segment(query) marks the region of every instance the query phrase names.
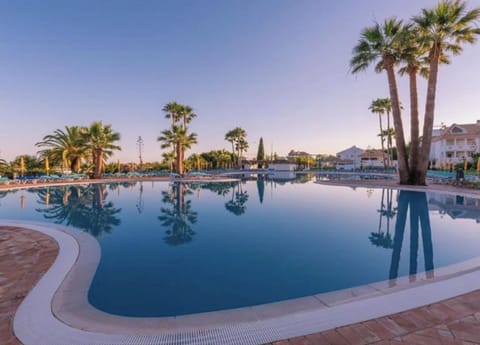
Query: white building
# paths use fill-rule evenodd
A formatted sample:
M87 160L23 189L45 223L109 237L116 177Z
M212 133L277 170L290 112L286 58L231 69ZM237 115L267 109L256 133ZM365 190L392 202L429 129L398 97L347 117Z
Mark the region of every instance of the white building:
M432 143L430 151L430 160L435 161L436 167L440 167L446 164L454 163L454 164L463 162L466 159L471 161L472 154L480 152L480 119L477 123L471 124L453 124L448 127L444 126L439 129L434 129L432 133Z
M339 159L336 161L335 168L337 170L354 170L355 166L354 165L353 160L348 159L344 160Z
M353 162L353 168L360 168L361 166L361 157L362 153L366 150L364 150L355 146L353 146L349 148L339 152L336 155L336 157L343 161L350 160Z
M361 167L364 168L384 168L384 159L386 162L388 158L386 154L381 151L383 150L373 149L367 149L360 155L361 163Z
M286 161L282 162L283 161L276 161L268 163L268 170L273 171L294 171L296 167L296 163L294 163Z

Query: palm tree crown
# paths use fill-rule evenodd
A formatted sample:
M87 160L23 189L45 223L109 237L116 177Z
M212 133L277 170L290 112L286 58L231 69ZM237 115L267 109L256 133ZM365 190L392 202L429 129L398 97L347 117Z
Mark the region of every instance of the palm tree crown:
M90 127L82 129L82 135L85 141L85 145L92 155L94 167L94 178L100 178L103 170L104 159L112 155L114 150L122 150L115 142L120 140L120 134L113 131L111 125L104 126L101 121L91 123Z
M62 163L63 168L69 168L75 173L79 171L81 161L86 155L86 150L81 133L81 128L77 126L65 126L65 130L58 129L52 134L44 136L43 140L35 145L44 149L39 152L41 156L47 157L55 163Z

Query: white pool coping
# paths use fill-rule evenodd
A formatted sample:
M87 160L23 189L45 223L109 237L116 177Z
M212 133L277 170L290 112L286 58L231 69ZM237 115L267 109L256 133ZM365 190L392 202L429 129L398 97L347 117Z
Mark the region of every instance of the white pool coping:
M59 246L59 253L54 263L20 305L14 317L14 332L21 342L27 345L126 344L180 344L184 345L225 344L261 344L323 331L396 313L437 302L480 289L480 257L425 273L399 278L394 281L385 281L334 292L251 307L173 317L141 318L117 316L100 311L89 304L87 299L88 289L100 259L100 248L97 240L87 233L51 223L10 220L0 220L0 226L16 226L38 231L54 238Z

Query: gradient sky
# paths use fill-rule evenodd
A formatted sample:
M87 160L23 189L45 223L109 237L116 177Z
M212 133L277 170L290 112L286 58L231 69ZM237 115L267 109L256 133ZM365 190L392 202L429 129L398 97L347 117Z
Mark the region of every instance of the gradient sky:
M407 20L422 8L436 5L436 0L398 1L376 0L255 0L89 1L10 1L0 0L0 157L9 160L20 154L36 154L35 143L54 130L67 125L87 125L96 120L102 120L121 133L121 150L113 159L137 161L136 139L141 135L144 140L144 161L160 160L162 152L156 138L169 124L161 110L164 104L172 100L191 105L198 115L190 127L198 134L199 143L190 153L230 147L224 140L224 133L238 125L246 129L250 146L249 157L255 154L260 136L264 138L266 148L284 156L292 149L316 153L334 153L352 145L378 147L378 118L367 109L373 98L388 97L386 76L372 71L353 76L348 72L351 52L363 28L393 15ZM453 64L440 70L435 124L468 123L480 119L480 43L467 47L462 55L453 59ZM408 90L406 80L400 80L400 95L404 107L408 110ZM423 114L424 84L421 80L420 94ZM480 0L471 0L468 7L480 6ZM408 132L408 115L404 121Z

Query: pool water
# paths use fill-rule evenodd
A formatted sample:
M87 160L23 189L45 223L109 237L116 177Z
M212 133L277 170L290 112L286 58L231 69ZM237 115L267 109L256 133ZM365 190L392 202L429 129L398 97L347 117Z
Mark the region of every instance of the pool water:
M262 304L342 289L426 271L432 276L436 268L460 262L478 256L480 252L480 200L452 195L382 189L368 189L321 185L304 176L293 180L261 178L238 182L218 183L199 183L137 182L55 187L0 192L0 219L39 220L71 226L92 234L100 243L102 256L89 292L89 301L95 307L109 313L140 317L172 316Z

